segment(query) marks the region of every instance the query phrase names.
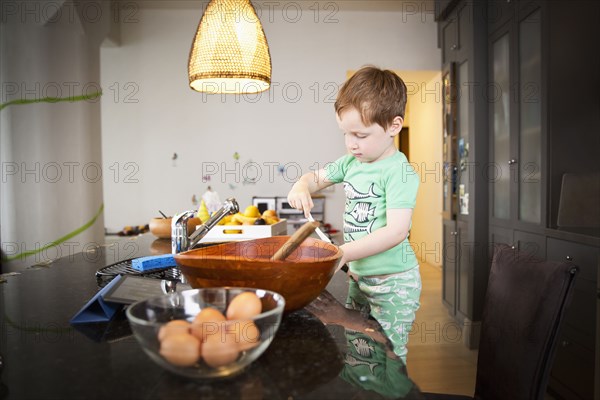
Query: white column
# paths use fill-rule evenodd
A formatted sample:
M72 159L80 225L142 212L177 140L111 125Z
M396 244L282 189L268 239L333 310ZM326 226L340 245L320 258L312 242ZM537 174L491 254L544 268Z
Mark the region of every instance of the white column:
M0 152L2 171L0 178L0 220L2 249L7 257L41 248L85 225L97 215L103 204L101 154L100 98L51 102L43 101L47 97L64 99L81 96L89 96L100 91L99 47L110 26L110 3L105 1L3 1L1 5L1 103L5 106L0 112ZM50 260L84 250L95 244L103 244L104 228L103 216L102 212L92 225L59 246L47 249L25 259L28 264ZM31 100L40 102L18 104L14 102Z

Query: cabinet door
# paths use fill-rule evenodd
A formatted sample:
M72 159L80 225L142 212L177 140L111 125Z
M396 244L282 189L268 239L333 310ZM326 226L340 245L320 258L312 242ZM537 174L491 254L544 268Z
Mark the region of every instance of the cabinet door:
M514 160L519 164L518 195L518 217L522 221L539 225L542 221L542 116L542 112L541 23L541 11L538 9L519 22L518 34L519 52L518 58L519 62L519 132L518 157Z
M596 399L600 398L600 255L598 255L597 279L596 300L596 351L595 376L595 391Z
M440 20L445 18L444 17L449 11L448 7L450 6L453 1L454 0L436 0L435 2L435 6L434 10L435 14L435 19L436 21Z
M454 315L456 310L456 261L458 253L457 244L458 246L457 237L456 222L453 220L443 220L443 236L444 240L443 253L442 286L442 297L444 303L452 315Z
M509 33L507 31L491 42L491 79L490 86L493 90L493 96L490 101L491 113L490 127L491 131L491 169L489 173L491 184L491 214L492 218L507 220L511 217L510 198L510 135L510 103L511 93L510 80Z
M457 38L458 47L455 52L455 61L463 60L469 57L469 48L468 43L472 43L473 10L473 5L465 3L463 6L459 8L457 12L458 18L458 40Z
M553 261L572 261L579 269L579 273L576 279L571 303L566 313L563 327L551 376L550 385L551 389L568 398L592 399L594 395L594 357L596 349L597 284L598 258L600 254L600 249L593 246L552 238L547 238L547 259Z
M522 7L526 14L512 13L510 22L504 24L490 36L490 94L490 103L491 159L493 168L489 173L491 181L490 194L490 212L492 220L497 223L501 220L516 223L520 221L538 226L543 224L542 216L546 213L542 195L544 188L542 159L543 143L543 133L542 110L543 106L542 69L541 9L529 7Z
M558 342L554 363L549 382L550 391L558 393L562 398L569 399L579 399L592 400L594 397L594 353L582 346L570 337L570 333L568 329L564 329Z
M548 260L555 261L571 261L579 268L578 279L585 279L597 283L597 269L598 257L600 253L600 249L596 247L574 242L552 238L547 238Z
M583 345L587 347L592 351L595 347L595 340L596 334L595 329L597 273L597 261L600 250L595 247L573 242L552 238L548 238L547 242L548 254L548 260L553 261L571 261L578 267L579 271L575 282L574 291L572 302L565 316L565 324L567 324L576 332L572 335Z
M443 40L442 49L443 50L442 57L443 63L447 63L455 60L455 54L459 47L458 36L458 21L456 13L452 13L449 17L447 22L442 28L442 42Z
M443 167L444 171L443 182L443 218L448 220L456 218L457 206L456 179L457 170L456 161L456 93L455 72L454 63L448 63L443 69L442 83L443 111Z
M469 215L470 211L469 196L471 191L472 177L473 172L469 154L470 150L469 137L470 139L470 110L469 108L472 103L467 94L463 92L458 98L456 127L457 131L457 150L458 170L457 174L458 184L458 213L461 215ZM463 89L469 86L469 61L465 60L457 65L456 74L457 87Z
M457 311L464 316L472 319L472 305L470 301L473 294L471 281L472 277L473 261L475 254L477 243L469 241L468 223L461 221L457 221L457 238L459 250L457 260Z
M507 23L512 19L514 12L513 2L509 0L499 0L497 1L489 1L487 4L487 12L488 32L492 33Z
M505 244L510 246L514 246L513 233L513 229L500 227L490 225L490 230L489 240L491 251L489 251L490 260L493 256L493 249L494 245L501 244Z
M490 245L501 244L505 244L510 246L514 246L513 233L512 229L504 228L500 227L490 226Z
M528 256L532 256L541 259L546 259L546 237L541 235L526 232L518 231L514 231L514 239L516 246L518 250L524 253Z

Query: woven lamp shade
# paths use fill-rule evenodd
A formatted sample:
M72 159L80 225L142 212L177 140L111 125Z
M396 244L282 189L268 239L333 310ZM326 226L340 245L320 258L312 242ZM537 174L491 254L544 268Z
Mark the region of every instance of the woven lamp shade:
M188 70L190 87L198 92L217 93L257 93L269 89L271 81L271 61L267 41L262 26L254 8L249 0L211 0L202 17L193 42L188 63Z

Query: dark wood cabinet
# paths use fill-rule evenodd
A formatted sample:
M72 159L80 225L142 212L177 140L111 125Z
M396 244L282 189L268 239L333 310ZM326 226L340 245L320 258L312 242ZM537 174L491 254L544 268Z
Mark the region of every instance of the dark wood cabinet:
M458 19L455 12L453 14L447 22L441 29L442 31L442 58L444 62L448 62L448 60L452 59L454 54L458 49L460 45L459 43L458 28Z
M600 224L597 201L578 202L583 208L561 205L566 192L571 197L600 198L600 164L597 159L600 152L600 53L594 50L600 36L600 3L592 1L495 0L484 2L456 1L437 1L436 15L438 22L439 45L442 50L442 76L452 77L456 92L448 114L444 103L444 164L451 181L444 186L444 247L443 300L449 311L463 327L463 336L470 347L476 347L476 329L480 320L493 244L505 243L538 258L559 261L570 260L579 267L572 303L566 316L548 389L554 397L566 399L600 399L600 282ZM580 183L595 179L590 185L563 186L564 178L586 174ZM467 87L471 90L468 100L463 97ZM585 221L584 225L578 226L572 221ZM560 213L569 209L568 219Z
M443 220L443 238L444 242L443 249L443 258L442 279L443 283L442 290L442 299L445 305L448 309L451 315L456 315L456 294L457 274L456 267L459 251L457 247L458 243L457 236L458 234L455 220Z
M514 239L513 241L514 232L512 229L508 228L490 226L489 231L489 242L492 248L496 244L507 244L514 247ZM493 254L490 251L490 258Z
M532 231L545 226L545 202L542 195L546 182L545 154L543 145L546 132L543 116L547 101L542 96L542 81L544 77L542 62L544 55L542 45L542 5L528 8L529 13L510 14L515 17L506 21L500 28L489 31L488 47L489 59L489 87L494 89L490 92L489 113L490 155L490 226L501 226L518 227ZM498 2L489 2L488 9L493 8Z
M462 221L457 221L456 227L458 248L456 271L456 314L460 320L470 319L472 304L470 300L472 295L469 289L472 273L471 275L472 262L471 258L473 241L472 243L469 233L469 223Z
M443 288L443 300L450 313L463 328L463 338L467 347L477 348L483 300L489 271L487 238L488 234L487 213L488 194L487 183L480 170L488 161L487 148L488 144L485 87L476 83L487 81L486 41L480 39L486 35L486 25L480 17L485 9L484 2L450 2L450 8L444 9L444 20L440 22L440 44L442 48L444 99L444 132L443 157L445 174L443 208L444 231Z
M548 127L548 142L547 155L550 168L548 176L548 227L555 228L577 230L576 227L562 227L558 226L562 181L565 173L600 173L600 163L598 157L600 150L600 80L600 54L597 50L600 39L600 3L595 1L549 1L547 7L548 23L545 30L546 44L549 49L547 61L548 89L546 94L548 105L547 123ZM580 210L585 215L591 215L593 210ZM593 195L589 190L583 192L584 197ZM588 234L597 235L597 230ZM595 210L599 209L596 201Z
M595 344L596 342L595 363L595 374L594 383L596 399L600 398L600 256L597 263L597 273L598 281L597 279L596 300L596 337Z
M579 269L578 279L583 279L596 282L597 278L597 267L598 257L600 253L597 247L571 241L561 240L550 237L547 239L548 253L548 259L555 261L570 261L577 265Z
M514 246L519 250L530 256L542 259L546 259L546 237L543 235L536 234L528 232L519 231L514 231L513 240Z
M511 21L515 12L514 7L515 2L508 0L494 0L488 2L488 6L486 10L486 16L488 23L488 29L491 33L502 27Z
M595 399L594 394L594 354L574 340L569 337L568 328L565 331L559 340L556 356L554 362L554 366L550 379L549 388L553 396L564 399Z
M547 242L547 259L554 261L572 261L580 270L575 284L572 302L565 316L565 324L560 337L554 367L551 373L549 386L552 392L565 399L595 399L594 395L600 396L599 388L595 386L595 356L597 349L597 285L598 263L600 256L600 251L598 247L566 240L548 237Z

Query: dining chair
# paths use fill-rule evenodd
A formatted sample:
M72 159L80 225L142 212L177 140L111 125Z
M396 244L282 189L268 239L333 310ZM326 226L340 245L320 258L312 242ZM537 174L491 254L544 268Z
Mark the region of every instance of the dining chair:
M571 300L577 267L569 262L551 262L542 260L503 244L495 246L484 303L477 366L476 381L474 397L455 395L424 393L425 398L433 400L451 399L512 400L540 400L544 398L555 353L559 332L567 308Z

